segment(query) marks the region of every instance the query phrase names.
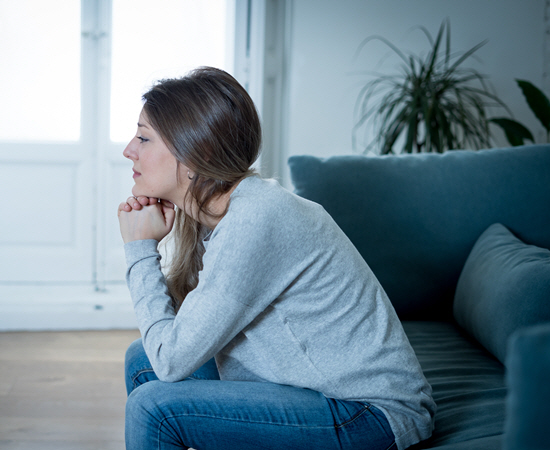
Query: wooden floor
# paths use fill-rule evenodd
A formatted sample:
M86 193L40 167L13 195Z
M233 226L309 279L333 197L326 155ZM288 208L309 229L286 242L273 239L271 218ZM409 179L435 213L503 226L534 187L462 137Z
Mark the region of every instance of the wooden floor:
M123 374L124 353L128 345L139 336L138 331L96 331L92 332L24 332L0 333L0 450L124 450L124 407L126 398Z

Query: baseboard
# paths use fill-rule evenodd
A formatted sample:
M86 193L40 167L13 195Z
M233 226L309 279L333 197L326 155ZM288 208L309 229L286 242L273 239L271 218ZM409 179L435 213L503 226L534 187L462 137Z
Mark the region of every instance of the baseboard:
M59 286L38 285L34 286L15 286L6 285L0 286L0 331L90 330L123 329L136 329L137 325L129 293L125 284L109 285L105 291L97 292L91 285Z

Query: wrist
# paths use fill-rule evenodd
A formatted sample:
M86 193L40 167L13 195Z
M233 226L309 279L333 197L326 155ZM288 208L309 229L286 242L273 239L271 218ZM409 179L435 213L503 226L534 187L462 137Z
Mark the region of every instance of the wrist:
M158 241L151 239L146 240L138 240L127 242L124 246L125 257L128 267L130 267L140 261L151 257L156 258L161 258L158 249Z
M123 241L125 245L133 242L146 241L154 241L158 244L160 241L157 239L153 237L143 236L131 236L133 237L123 238Z

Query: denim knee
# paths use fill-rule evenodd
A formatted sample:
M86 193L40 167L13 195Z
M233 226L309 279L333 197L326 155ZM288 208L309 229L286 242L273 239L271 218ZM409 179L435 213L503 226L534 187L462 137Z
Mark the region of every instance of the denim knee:
M152 388L151 389L152 383L141 386L140 389L133 390L127 399L126 404L126 415L127 421L136 422L132 419L139 419L140 416L148 411L150 411L152 406L150 393Z
M125 415L125 430L126 448L130 450L141 448L140 444L144 443L149 432L151 416L153 411L149 386L155 382L145 384L138 389L131 391L126 402Z
M164 448L188 448L182 442L179 429L169 426L167 421L174 416L174 411L169 407L173 399L169 398L168 404L165 402L166 398L162 395L164 383L157 380L153 380L140 386L131 392L126 402L125 423L126 450L138 450L159 448L162 442Z

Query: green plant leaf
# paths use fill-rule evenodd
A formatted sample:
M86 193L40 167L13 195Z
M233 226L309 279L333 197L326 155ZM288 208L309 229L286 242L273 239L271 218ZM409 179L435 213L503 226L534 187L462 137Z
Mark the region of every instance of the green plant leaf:
M369 131L374 130L375 135L367 149L372 148L375 142L380 153L442 152L450 149L469 148L476 149L490 147L491 133L485 109L491 106L503 107L508 111L504 103L494 94L486 76L470 68L465 68L464 64L485 42L476 45L465 52L451 52L450 20L446 19L442 23L434 40L425 27L417 26L426 36L430 45L427 52L419 54L409 54L400 50L388 40L379 36L372 36L361 43L356 55L373 39L382 42L396 54L400 63L392 75L378 75L364 86L357 99L355 111L357 120L353 129L353 137L359 129ZM395 150L398 141L401 148Z
M510 145L515 146L524 145L524 141L527 139L534 143L534 139L532 134L525 126L518 122L514 120L506 118L493 118L488 120L502 128Z
M530 82L523 80L515 79L521 89L526 99L529 106L548 133L550 133L550 102L544 93Z
M484 41L480 43L473 47L462 55L453 65L449 70L453 70L457 68L459 66L468 58L480 48L485 45L486 45L487 41Z
M389 47L407 63L407 58L404 53L403 53L393 44L388 40L381 36L375 35L365 38L361 43L355 53L353 59L356 59L360 53L367 43L373 40L378 40L382 42Z

